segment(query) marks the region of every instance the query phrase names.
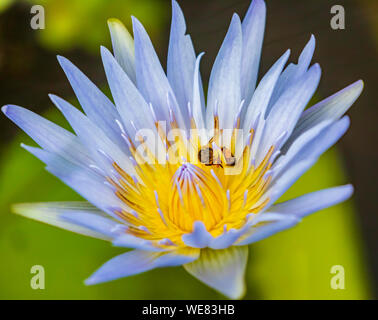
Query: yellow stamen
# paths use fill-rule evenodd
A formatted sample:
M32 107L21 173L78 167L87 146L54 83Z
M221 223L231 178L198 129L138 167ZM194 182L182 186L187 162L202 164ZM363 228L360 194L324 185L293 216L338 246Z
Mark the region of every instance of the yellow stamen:
M261 163L256 167L250 163L250 153L253 134L251 129L250 140L247 144L242 154L236 161L234 165L237 174L233 175L227 174L226 169L230 167L221 146L217 145L215 137L205 146L200 145L198 136L194 135L188 140L180 135L176 137L177 152L171 151L167 143L167 151L170 159L176 157L176 161L161 164L157 163L149 164L144 163L134 166L139 179L132 177L125 172L116 163L112 164L120 177L118 181L108 180L115 188L117 197L123 202L128 209L116 212L129 226L126 232L143 239L155 241L155 245L161 240L168 239L176 246L186 246L181 239L182 235L191 232L195 221L202 221L210 233L215 237L223 234L226 224L226 229L239 228L244 225L249 214L259 212L267 203L269 199L261 200L264 193L272 178L265 175L271 166L270 160L275 148L271 147ZM198 154L191 149L212 147L216 160L212 163L203 163L197 159L183 158L187 155ZM157 161L149 150L145 148L145 152L153 160ZM165 134L158 130L161 138L167 141ZM216 116L215 119L215 132L219 132ZM237 139L234 134L232 140Z

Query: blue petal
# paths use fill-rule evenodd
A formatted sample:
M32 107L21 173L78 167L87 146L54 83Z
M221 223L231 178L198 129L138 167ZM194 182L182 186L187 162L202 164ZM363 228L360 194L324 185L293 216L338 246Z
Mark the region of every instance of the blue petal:
M276 166L282 165L278 168L273 168L273 180L266 192L260 201L263 201L269 198L269 203L266 209L272 204L292 186L318 159L320 155L333 145L346 131L349 125L349 118L346 116L337 122L327 126L313 139L301 145L301 140L298 141L299 149L295 144L291 145L294 150L291 158L289 153L282 158L282 164L279 160ZM289 155L289 161L285 162L285 157ZM322 127L320 123L318 127ZM316 127L312 130L316 131Z
M119 120L119 116L113 104L85 75L66 58L58 56L58 60L66 75L84 111L88 117L92 121L115 143L124 148L127 144L122 140L119 129L115 122L116 119Z
M286 144L289 145L300 135L324 120L338 120L353 104L360 95L364 85L362 80L359 80L331 96L325 99L308 109L304 111L295 128L292 135Z
M241 68L241 94L242 100L248 105L256 85L259 67L262 46L264 34L266 14L266 6L264 0L253 0L242 23L243 50Z
M287 50L283 56L273 65L260 82L253 95L250 103L247 109L243 124L244 134L246 137L249 133L249 132L253 125L255 125L254 142L252 146L252 154L254 155L256 152L256 148L260 142L263 127L264 117L273 91L278 78L290 54L290 50ZM256 119L260 119L258 123L256 123Z
M284 202L272 206L264 212L261 213L251 221L255 224L234 244L244 246L245 245L262 240L276 233L289 228L297 224L301 219L309 214L336 204L346 200L353 194L353 187L350 185L346 185L318 191Z
M205 104L203 100L203 90L200 75L200 61L204 53L202 53L197 57L196 61L194 75L193 88L192 111L194 120L198 129L205 129Z
M233 123L241 101L240 81L242 46L242 38L241 23L238 16L234 14L228 31L223 43L214 63L211 73L209 83L206 117L207 124L209 128L213 128L213 122L214 110L218 107L220 127L228 129L233 128Z
M352 185L343 185L345 186L340 186L322 190L310 193L297 198L274 205L267 210L267 212L278 212L282 214L287 214L294 215L301 218L311 213L324 209L344 201L348 199L353 193L353 189Z
M113 231L120 223L105 217L103 213L95 207L85 202L51 202L49 203L29 203L17 204L12 206L12 211L23 216L61 228L67 230L84 235L105 240L110 240L117 234Z
M275 63L264 76L260 82L254 93L251 101L248 107L244 122L244 127L245 131L249 132L258 115L262 114L265 119L265 112L271 97L274 88L280 74L290 55L290 50L287 50Z
M298 223L300 219L292 215L274 215L278 218L275 220L269 221L270 219L266 221L262 220L259 222L265 222L261 225L258 224L252 227L249 232L244 235L235 245L239 246L243 246L249 244L262 240L274 234L284 230L292 227ZM263 213L262 216L264 215L268 216L272 214Z
M209 232L207 231L206 227L202 221L195 221L193 225L193 231L192 233L184 234L182 237L183 242L188 246L190 247L197 248L204 248L208 246L213 238Z
M135 58L134 41L132 37L127 29L122 22L117 19L112 18L108 20L108 26L110 31L113 49L115 57L119 64L126 73L132 82L136 84L135 65Z
M84 212L63 212L60 216L60 218L68 222L94 231L102 234L110 238L114 238L118 236L125 230L122 228L127 226L122 225L115 221L101 215L97 215L92 213Z
M164 248L157 246L151 241L136 237L132 235L128 234L123 234L114 239L113 244L114 246L145 250L148 251L165 251Z
M318 158L309 158L296 162L295 166L291 166L277 179L275 183L271 185L264 195L259 201L260 204L267 199L269 199L269 202L264 209L268 209L270 205L271 205L278 199L310 168L317 162Z
M311 62L314 53L315 47L315 39L314 35L311 35L309 42L307 43L300 56L298 62L298 73L299 75L304 74L307 70Z
M92 275L84 282L88 285L91 285L109 281L124 277L141 273L155 268L173 266L178 266L193 261L199 257L199 250L194 250L182 249L172 252L152 252L140 250L134 250L117 256L104 264Z
M116 145L89 119L81 112L66 101L54 95L49 95L53 102L64 115L82 142L91 152L92 156L103 170L105 170L110 176L110 173L113 169L112 165L114 161L126 172L130 174L135 174L135 170L133 167L127 154L124 152ZM105 157L103 153L107 154Z
M54 175L94 205L115 218L119 219L112 211L110 207L127 208L121 200L117 198L113 189L105 183L106 179L94 171L83 166L79 166L45 150L24 145L22 146L47 165L46 170Z
M231 229L225 232L219 236L211 240L211 241L208 246L209 248L216 249L223 249L227 248L231 246L244 234L249 230L250 226L251 225L247 222L242 228L238 229Z
M189 102L192 104L193 92L193 77L196 58L192 42L190 36L186 34L186 26L184 16L177 2L174 0L172 2L172 19L169 44L167 66L167 73L168 79L172 88L175 93L178 102L185 118L185 119L189 120L189 116L187 108Z
M300 162L306 159L316 159L338 141L348 129L350 122L349 117L346 116L335 123L330 124L323 127L322 123L304 134L296 140L288 151L287 154L282 157L282 162L277 160L277 165L281 165L279 171L274 173L272 182L279 178L280 174L291 168L296 166ZM317 130L315 129L323 129L316 135L314 134ZM311 139L307 139L311 137L311 133L315 136ZM330 121L324 121L325 125ZM285 161L286 156L288 159Z
M291 134L302 112L311 98L315 91L319 82L321 71L319 65L316 64L310 68L309 71L292 86L282 94L273 107L266 120L264 131L258 150L256 161L257 165L264 157L269 149L284 132L287 132L288 136Z
M116 61L110 52L105 48L101 46L101 53L104 66L109 85L116 105L122 118L124 126L130 135L134 133L132 121L138 129L150 128L154 128L154 121L149 107L143 97L135 86Z
M329 121L324 121L315 126L297 138L286 153L282 154L274 163L272 167L273 173L273 179L281 173L285 171L288 165L293 162L297 162L303 159L302 153L304 149L308 150L312 148L311 145L316 138L321 139L321 135L325 133L326 129L332 124L332 120L327 120Z
M284 91L286 90L302 77L306 72L311 62L312 58L315 48L315 38L312 34L309 41L306 45L301 54L298 61L298 64L289 64L288 66L280 76L276 86L273 93L272 98L267 109L267 115L273 106Z
M184 268L192 275L209 286L220 292L231 299L239 299L245 294L245 285L244 278L247 260L248 258L248 247L231 247L227 249L219 250L205 249L201 251L200 258L194 262L184 265Z
M136 71L137 85L139 90L143 95L147 103L152 103L158 120L169 121L169 108L167 108L167 101L168 97L172 97L171 106L180 128L186 128L186 123L185 123L180 109L174 96L173 90L170 85L147 33L140 22L134 17L132 17L134 34L136 63Z
M43 148L64 158L74 163L86 165L93 163L89 154L78 138L70 132L53 123L34 113L22 107L11 105L3 106L2 110L6 116L14 122L32 138L36 142Z

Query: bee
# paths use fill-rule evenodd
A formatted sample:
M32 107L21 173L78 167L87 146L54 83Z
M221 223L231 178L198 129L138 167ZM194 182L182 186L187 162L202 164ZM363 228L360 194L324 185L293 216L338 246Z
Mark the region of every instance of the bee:
M216 165L214 166L219 166L223 168L223 164L220 156L219 155L215 157L214 156L214 152L212 148L208 146L202 148L201 149L198 154L199 161L207 166ZM222 146L221 150L223 154L225 161L225 165L228 166L235 166L236 163L236 159L228 148Z

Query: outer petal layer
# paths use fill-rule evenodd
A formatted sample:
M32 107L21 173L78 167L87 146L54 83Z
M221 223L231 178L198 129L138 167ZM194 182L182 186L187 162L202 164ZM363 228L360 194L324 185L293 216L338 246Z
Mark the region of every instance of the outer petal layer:
M268 212L278 212L284 214L290 214L294 215L298 217L303 217L309 214L323 209L347 200L353 193L353 186L349 184L349 185L340 186L332 188L322 190L310 193L291 200L276 204L269 208Z
M253 0L242 23L243 48L241 76L241 89L242 99L245 99L247 105L248 104L254 91L257 79L264 35L266 14L266 6L264 0Z
M52 202L50 203L27 203L12 205L13 212L29 218L55 226L67 230L84 235L105 240L110 240L117 235L117 230L118 222L108 218L100 210L86 202ZM118 228L118 232L122 231Z
M242 49L242 38L241 23L238 16L234 14L228 31L217 56L212 69L209 82L207 109L206 112L206 120L209 127L213 126L213 117L218 109L219 115L220 126L227 129L231 129L233 124L234 118L238 110L241 101L240 80L241 61Z
M205 249L201 250L200 258L194 262L184 265L184 268L195 277L209 286L219 291L230 298L235 299L241 298L245 291L244 277L248 255L248 247L231 247L227 249L217 250Z
M191 262L198 258L199 254L199 249L180 249L182 250L172 251L167 253L146 251L142 250L135 250L119 255L107 262L85 281L86 285L91 285L113 280L124 277L137 274L154 269L155 268L173 266L177 266Z
M135 56L134 41L132 37L127 29L122 22L117 19L112 18L108 20L108 24L110 31L113 49L115 57L118 62L122 68L133 82L136 83L135 68Z

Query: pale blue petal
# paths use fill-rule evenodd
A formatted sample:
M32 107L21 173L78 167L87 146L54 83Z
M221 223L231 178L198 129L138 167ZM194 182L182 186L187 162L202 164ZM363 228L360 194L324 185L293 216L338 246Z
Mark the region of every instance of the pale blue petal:
M189 121L188 103L192 104L193 92L193 77L196 58L195 53L191 39L189 35L186 35L186 26L184 16L177 2L174 0L172 2L172 19L169 44L167 66L167 73L168 79L172 88L175 93L177 100L185 118Z
M345 186L340 186L322 190L310 193L291 200L276 204L269 208L266 212L278 212L282 214L287 214L294 215L301 218L309 214L329 207L344 201L351 197L353 193L353 185L343 185Z
M240 237L248 231L250 227L250 223L247 222L242 228L238 229L231 229L225 232L219 236L211 240L211 241L208 246L209 248L216 249L224 249L229 247L235 243Z
M137 85L139 90L143 95L147 103L152 103L156 114L157 120L163 120L168 121L169 119L168 97L171 97L171 107L180 128L185 129L187 127L176 100L172 89L170 85L147 33L141 23L134 17L132 17L134 34L136 63L136 71Z
M252 154L255 155L256 153L256 149L259 143L263 129L264 120L264 116L270 100L273 91L278 78L290 54L290 50L287 50L283 56L273 65L260 82L253 95L250 103L248 107L245 115L243 127L244 131L244 137L248 136L249 133L252 126L255 126L254 131L255 130L253 139L254 139L252 146ZM259 120L257 124L255 120Z
M132 82L136 84L135 65L135 58L134 41L132 37L127 29L122 22L117 19L112 18L108 20L108 26L110 31L114 55L119 64L126 73Z
M296 73L293 80L294 81L300 78L308 69L310 65L315 49L315 39L314 35L311 35L310 39L303 50L298 60L298 64Z
M350 125L350 121L348 116L346 116L336 122L323 127L321 131L311 139L306 139L311 135L308 133L316 133L316 129L322 128L322 124L320 124L311 131L310 130L297 139L297 143L293 143L287 154L282 157L282 162L278 161L276 165L281 165L278 171L274 172L273 178L273 182L280 177L280 173L288 170L292 167L294 167L300 162L307 159L316 159L338 141L345 133ZM287 156L287 161L284 160ZM303 139L301 139L303 135Z
M258 224L252 227L249 232L244 235L236 244L238 246L242 246L250 244L264 239L274 234L292 227L298 223L300 219L294 216L290 215L277 215L278 219L276 220L272 220L268 222L262 220L259 222L265 222L261 225Z
M88 117L92 121L115 143L122 147L127 144L122 140L119 129L115 121L120 119L116 109L110 100L106 97L104 93L100 90L75 66L66 58L58 56L58 60L66 75L84 111Z
M289 228L297 224L301 219L309 214L336 204L346 200L353 194L353 187L350 185L345 185L315 192L284 202L272 206L264 212L261 213L251 220L253 224L249 231L244 234L234 245L245 245L262 240L278 232Z
M274 163L272 168L273 174L273 179L286 169L287 165L294 161L299 161L303 159L302 153L304 148L311 149L311 145L315 139L324 133L324 129L330 126L333 121L329 120L328 121L324 121L315 126L297 138L286 153L280 156Z
M264 195L260 200L262 202L269 198L269 202L265 208L267 209L289 189L306 171L314 165L318 158L309 158L296 162L295 166L291 166L284 172L279 177L276 182L271 185Z
M113 169L112 165L115 161L127 174L135 174L135 170L131 163L127 153L123 151L116 145L88 118L83 113L64 100L54 95L49 95L53 102L64 115L82 142L91 152L92 156L104 171L105 169L108 174Z
M105 183L106 182L105 178L101 176L93 170L90 169L83 166L79 166L45 150L23 145L23 147L47 165L46 170L48 171L57 177L87 200L97 207L111 215L115 218L120 219L111 211L111 207L126 208L124 204L116 195L112 187Z
M127 227L121 224L117 221L115 221L101 215L97 215L92 213L84 212L63 212L60 216L60 218L68 222L94 231L102 234L110 238L114 238L120 235L124 231L123 227Z
M241 69L242 41L241 23L238 16L234 14L228 31L217 56L212 69L209 82L208 97L206 115L207 127L212 129L214 112L215 108L218 109L220 128L233 129L233 123L241 102L241 93L240 89L241 79L240 73Z
M86 165L93 163L93 161L85 148L80 141L75 135L50 121L22 107L11 105L3 106L2 110L6 116L14 122L32 138L37 143L43 148L64 158L74 163Z
M183 242L188 246L190 247L197 248L204 248L208 246L213 238L209 232L207 231L206 227L202 221L195 221L193 225L193 231L192 233L184 234L182 237Z
M241 68L241 94L242 100L248 105L254 91L256 84L258 73L262 47L264 34L266 14L266 6L264 0L253 0L242 23L243 50Z
M194 251L186 251L180 252L179 250L172 252L152 252L141 250L134 250L117 256L104 264L84 282L88 285L91 285L114 280L120 278L130 276L161 267L178 266L193 261L198 258L199 252L198 250Z
M114 241L112 242L114 246L145 250L148 251L166 251L161 247L159 247L155 245L152 241L136 237L130 234L124 234L121 235L114 239Z
M116 61L110 52L105 48L101 46L101 53L104 66L109 85L117 108L122 118L126 130L130 135L134 133L132 122L139 129L154 128L154 122L150 108L138 90L129 78Z
M219 250L205 249L201 251L200 258L193 262L184 265L184 268L192 275L209 286L220 292L224 295L232 299L239 299L245 294L245 283L244 279L246 266L248 257L248 246L243 247L231 247L227 249Z
M298 60L298 64L289 64L288 66L280 76L278 81L273 93L272 98L267 109L267 113L268 115L274 104L285 90L286 90L302 77L308 69L311 62L312 58L315 48L315 36L311 35L310 39L303 50Z
M104 215L100 210L86 202L48 202L46 203L25 203L12 205L12 211L23 216L67 230L84 235L105 240L110 240L117 234L113 230L120 224L115 221L111 220ZM89 223L78 223L74 220L83 219ZM70 219L72 216L73 220Z
M201 84L200 71L200 61L204 53L202 53L197 57L196 61L194 74L193 89L192 110L193 118L195 122L198 129L205 129L205 105L202 98L203 96L203 89ZM205 143L208 141L204 142Z
M267 118L263 134L259 147L256 160L257 164L263 159L270 148L284 132L287 132L287 136L290 136L302 112L314 93L320 80L321 71L319 65L316 64L311 67L307 73L297 81L297 83L292 86L282 94L273 107Z
M286 144L289 145L301 134L321 122L328 119L337 120L349 109L361 94L364 85L362 80L359 80L331 96L325 99L308 109L304 111L298 122L292 135Z

